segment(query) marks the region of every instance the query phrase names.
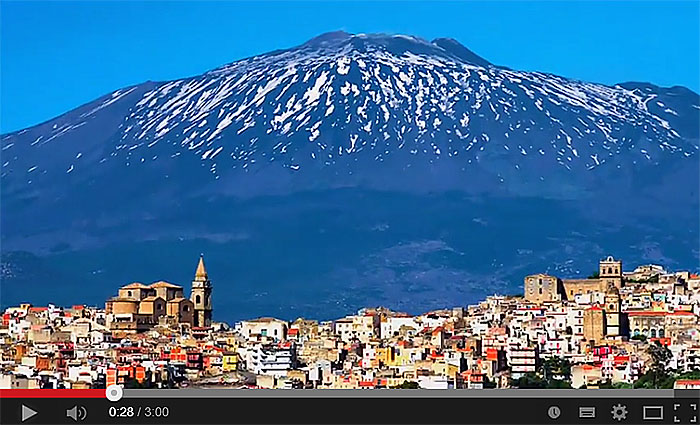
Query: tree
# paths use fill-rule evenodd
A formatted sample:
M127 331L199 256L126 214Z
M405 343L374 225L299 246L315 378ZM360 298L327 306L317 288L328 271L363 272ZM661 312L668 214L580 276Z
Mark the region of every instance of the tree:
M419 388L419 384L417 382L413 381L404 381L402 384L392 387L394 389L417 389Z
M639 378L634 384L634 388L659 389L668 389L673 387L675 380L668 366L669 363L672 358L672 352L658 341L656 341L648 347L647 352L651 358L651 363L649 368L646 373Z
M540 374L544 377L545 381L550 382L554 380L569 380L571 373L571 364L569 360L563 357L553 356L546 359L541 365L539 370Z
M662 345L659 341L655 341L655 344L650 345L647 351L652 359L651 369L654 379L654 388L659 388L658 385L663 381L669 379L668 364L673 357L672 353L666 346Z
M570 389L572 388L571 383L565 380L553 379L547 382L547 388L550 389Z
M632 389L634 385L624 382L617 382L613 383L609 380L608 380L599 384L599 389Z
M520 388L548 388L553 389L572 388L569 381L571 373L571 364L569 360L563 357L553 356L544 360L538 367L536 373L529 372L518 379L512 381L512 386Z
M691 371L682 373L677 376L676 375L676 380L700 380L700 370L693 370Z
M586 278L591 279L596 279L600 278L600 274L599 271L594 271L594 272Z
M492 381L486 376L484 376L483 388L486 389L492 389L496 388L496 383Z
M512 385L518 388L539 389L548 387L546 381L541 378L535 373L529 372L522 376L518 379L513 381Z

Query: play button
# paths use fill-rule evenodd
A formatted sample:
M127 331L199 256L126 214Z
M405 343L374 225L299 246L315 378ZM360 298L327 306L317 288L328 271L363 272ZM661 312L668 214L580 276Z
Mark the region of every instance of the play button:
M22 405L21 414L21 422L24 422L38 414L38 412L29 407L25 405Z

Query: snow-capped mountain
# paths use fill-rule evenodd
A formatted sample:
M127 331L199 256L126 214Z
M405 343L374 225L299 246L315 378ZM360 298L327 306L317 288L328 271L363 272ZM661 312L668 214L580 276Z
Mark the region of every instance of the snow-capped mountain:
M430 168L447 187L474 189L474 185L501 185L520 191L524 182L544 181L565 174L572 183L558 192L575 191L578 182L601 168L646 167L669 161L698 162L698 95L680 87L665 89L646 84L627 83L614 86L582 82L540 72L523 72L493 65L451 39L426 40L400 35L354 35L338 32L323 35L293 49L278 51L241 60L195 77L160 83L148 83L121 89L44 124L2 137L3 160L2 180L8 190L68 181L67 175L88 174L94 179L116 166L127 175L155 165L166 173L173 171L183 159L200 161L214 180L251 172L311 173L327 167L339 185L367 184L380 187L395 184L386 178L398 172L410 179L410 168ZM491 178L477 183L459 174L479 170ZM315 176L295 179L319 184ZM548 183L533 187L533 193L550 187Z
M319 36L297 47L240 60L197 76L164 82L148 82L118 90L42 124L1 137L3 249L24 249L36 252L72 250L117 241L204 238L229 241L248 237L244 224L271 219L297 223L263 199L300 193L297 200L281 202L289 209L323 203L327 198L303 195L341 188L410 194L456 193L502 199L531 198L576 202L575 213L557 207L528 210L542 227L559 219L563 232L577 230L591 216L614 222L618 228L629 224L637 213L668 223L684 223L682 235L698 208L700 96L683 87L664 88L645 83L623 83L612 86L574 80L542 72L520 71L493 64L451 39L425 40L412 36L334 32ZM358 196L352 219L366 215L367 228L385 229L385 219L372 216L372 210L382 210L387 216L407 213L382 209L381 202L401 204L391 197ZM443 210L443 199L430 198L426 205L410 204L446 221L457 217L454 204ZM353 208L337 198L333 212ZM452 230L421 235L422 240L432 240ZM460 217L475 223L489 222L489 217ZM476 245L500 236L490 233L474 241ZM404 243L414 237L400 232L393 236ZM697 234L698 223L690 222L691 233ZM243 200L257 199L253 208Z

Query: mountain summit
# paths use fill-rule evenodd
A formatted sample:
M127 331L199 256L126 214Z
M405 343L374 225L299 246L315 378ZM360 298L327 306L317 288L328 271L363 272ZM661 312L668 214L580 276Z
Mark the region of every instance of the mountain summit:
M433 186L470 191L501 191L573 198L590 189L590 176L623 170L612 179L631 179L630 171L669 164L697 163L699 95L682 88L666 89L647 84L603 85L578 81L539 72L522 72L494 66L452 39L424 40L413 36L332 32L317 37L297 47L241 60L195 77L160 83L148 83L119 90L46 123L2 137L5 162L2 168L3 185L14 194L47 184L69 185L82 175L98 181L107 173L171 175L194 161L208 170L212 180L227 177L228 190L237 192L234 175L258 172L277 174L296 189L335 184L393 188L411 186L430 190ZM291 174L326 173L333 177L294 178ZM265 194L265 186L251 192Z
M233 207L242 214L248 202L299 195L298 201L332 190L368 191L413 196L456 194L474 199L539 199L573 208L577 213L553 208L535 213L541 224L562 219L553 213L569 215L572 230L580 227L580 211L610 220L642 214L660 220L680 220L698 206L699 95L683 87L663 88L647 83L625 83L612 86L580 81L541 72L518 71L492 64L452 39L439 38L431 42L414 36L334 32L321 35L299 46L239 60L194 77L122 88L37 126L2 136L2 240L4 249L42 250L87 247L115 240L150 240L177 236L186 240L197 233L232 239L249 234L230 221ZM377 200L359 216L381 210ZM443 203L433 199L434 209Z

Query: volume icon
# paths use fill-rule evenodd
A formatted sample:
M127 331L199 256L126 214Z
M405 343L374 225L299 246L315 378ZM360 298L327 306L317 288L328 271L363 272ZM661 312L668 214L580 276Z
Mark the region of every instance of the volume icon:
M84 406L80 406L76 405L71 408L66 410L66 417L68 417L72 419L77 422L85 420L87 416L87 410Z

